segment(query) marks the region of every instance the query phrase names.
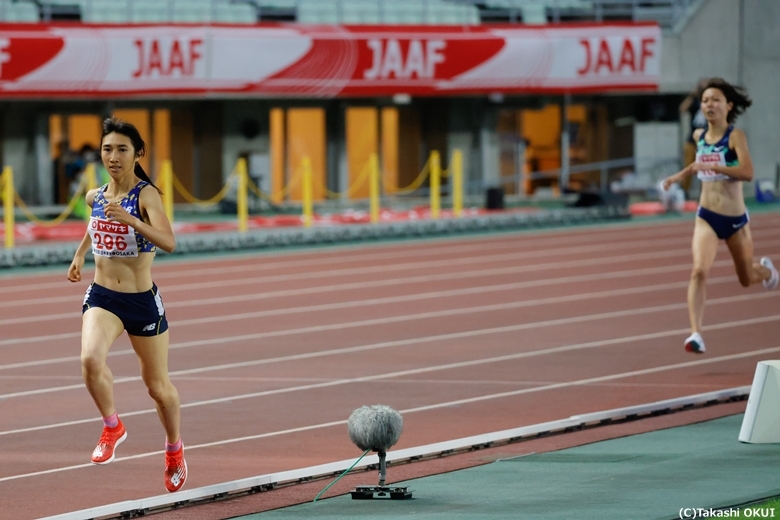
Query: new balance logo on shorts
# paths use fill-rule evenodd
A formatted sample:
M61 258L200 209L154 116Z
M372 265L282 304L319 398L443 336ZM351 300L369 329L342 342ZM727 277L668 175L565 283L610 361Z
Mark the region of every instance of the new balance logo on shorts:
M151 324L146 326L141 330L145 332L147 331L151 331L155 330L156 326L155 322Z

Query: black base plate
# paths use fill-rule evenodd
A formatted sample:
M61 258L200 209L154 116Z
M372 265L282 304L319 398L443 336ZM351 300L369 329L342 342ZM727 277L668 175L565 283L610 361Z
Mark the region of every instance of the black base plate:
M375 499L373 498L400 500L412 498L412 492L406 487L372 486L356 486L356 488L350 491L352 499L358 500Z

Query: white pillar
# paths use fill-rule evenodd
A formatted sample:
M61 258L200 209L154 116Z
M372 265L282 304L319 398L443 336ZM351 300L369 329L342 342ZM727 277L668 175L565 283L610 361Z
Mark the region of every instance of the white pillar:
M780 360L758 362L739 436L739 441L747 443L780 443Z

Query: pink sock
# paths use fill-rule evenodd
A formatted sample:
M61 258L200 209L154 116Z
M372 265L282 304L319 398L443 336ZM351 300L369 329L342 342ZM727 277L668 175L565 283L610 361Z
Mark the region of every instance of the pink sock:
M166 439L166 452L170 453L179 451L182 447L182 442L180 437L179 440L174 444L170 444Z
M108 417L103 417L104 426L106 427L113 428L117 426L118 424L118 416L116 411L115 413Z

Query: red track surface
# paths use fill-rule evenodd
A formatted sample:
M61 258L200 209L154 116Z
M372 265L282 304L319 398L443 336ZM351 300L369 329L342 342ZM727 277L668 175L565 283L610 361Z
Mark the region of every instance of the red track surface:
M687 354L682 347L688 325L685 297L690 267L691 221L652 225L637 225L388 244L189 261L158 262L154 269L171 325L170 369L182 399L183 434L190 473L187 488L356 457L358 450L348 440L345 423L352 410L364 404L386 403L403 412L406 426L397 449L569 417L573 415L750 384L757 361L780 356L778 291L739 287L724 246L708 284L706 356ZM79 359L80 307L86 283L72 285L65 280L65 267L59 273L0 276L0 517L34 518L120 501L162 494L163 432L139 375L137 361L125 336L115 342L109 362L114 374L116 402L129 434L114 463L105 467L89 465L89 457L102 429L98 414L81 381ZM751 221L757 254L780 258L780 215L763 213Z

